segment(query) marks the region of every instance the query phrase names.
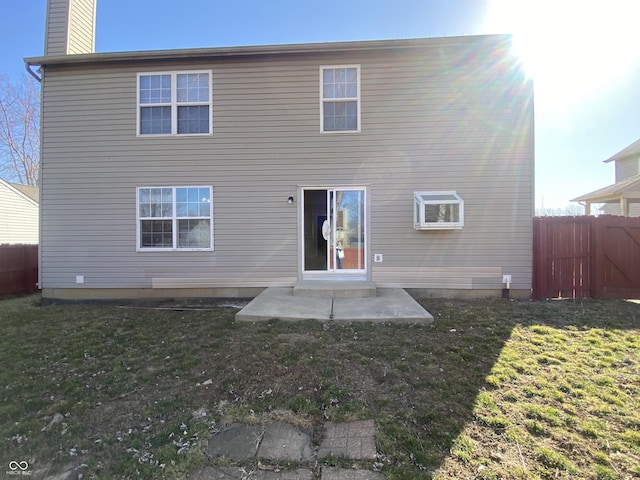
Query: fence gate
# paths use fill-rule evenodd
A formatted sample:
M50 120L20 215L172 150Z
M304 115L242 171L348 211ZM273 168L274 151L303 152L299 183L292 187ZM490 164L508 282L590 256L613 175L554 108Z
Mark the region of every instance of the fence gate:
M622 298L640 298L640 218L631 218L607 216L596 222L595 237L595 270L599 273L595 279L594 292L594 297Z
M533 298L538 299L564 297L625 298L640 298L640 218L630 218L611 216L585 217L535 217L533 227Z

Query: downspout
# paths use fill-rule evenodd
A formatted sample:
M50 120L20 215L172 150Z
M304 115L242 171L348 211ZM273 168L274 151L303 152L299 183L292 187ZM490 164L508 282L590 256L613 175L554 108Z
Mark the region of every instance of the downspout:
M584 214L587 216L590 215L590 202L577 202L578 204L584 208L585 212Z
M43 197L42 192L42 159L43 161L42 152L43 144L42 140L43 136L43 114L42 116L43 106L42 77L32 70L31 67L35 65L25 61L25 67L28 73L41 85L40 92L40 119L39 132L40 158L39 163L38 186L40 191L38 204L39 208L39 230L38 253L38 288L42 290L42 210ZM39 70L41 70L41 66L39 66Z
M25 62L25 67L28 73L40 83L42 82L42 78L35 72L31 70L31 67L34 66L34 65L28 62Z

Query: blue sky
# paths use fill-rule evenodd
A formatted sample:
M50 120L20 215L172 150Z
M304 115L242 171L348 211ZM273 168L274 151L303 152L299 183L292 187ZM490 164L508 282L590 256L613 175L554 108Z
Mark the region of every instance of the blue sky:
M640 16L640 0L326 0L319 2L294 0L98 0L96 47L97 52L205 47L405 38L497 33L514 33L517 47L534 78L536 114L536 207L564 207L572 198L614 182L613 165L601 162L640 138L640 54L635 23ZM15 79L24 72L23 57L38 56L43 53L46 0L0 0L0 73Z

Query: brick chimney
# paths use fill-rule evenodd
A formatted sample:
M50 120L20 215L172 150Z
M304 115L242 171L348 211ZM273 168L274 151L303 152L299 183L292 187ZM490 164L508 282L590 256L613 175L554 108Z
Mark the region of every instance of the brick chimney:
M96 0L48 0L47 7L45 38L45 56L52 56L95 53L95 26Z

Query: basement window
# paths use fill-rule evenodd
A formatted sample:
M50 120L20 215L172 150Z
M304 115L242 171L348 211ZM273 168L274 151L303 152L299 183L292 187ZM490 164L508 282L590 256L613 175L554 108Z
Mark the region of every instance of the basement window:
M461 229L464 224L464 202L460 196L454 191L433 191L429 192L414 192L414 228L417 230Z

